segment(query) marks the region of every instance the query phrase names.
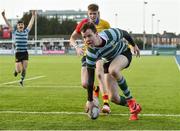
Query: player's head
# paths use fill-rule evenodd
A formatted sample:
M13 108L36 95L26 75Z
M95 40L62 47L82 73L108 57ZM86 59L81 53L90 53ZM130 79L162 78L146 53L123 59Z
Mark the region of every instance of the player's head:
M24 21L20 20L17 22L17 30L19 31L23 31L24 29Z
M90 4L88 7L88 16L91 22L96 23L94 24L98 24L99 20L99 6L96 4Z
M81 29L81 34L85 43L88 45L91 45L92 46L96 44L97 42L97 37L98 35L97 30L94 24L95 23L89 22L88 22L84 24Z

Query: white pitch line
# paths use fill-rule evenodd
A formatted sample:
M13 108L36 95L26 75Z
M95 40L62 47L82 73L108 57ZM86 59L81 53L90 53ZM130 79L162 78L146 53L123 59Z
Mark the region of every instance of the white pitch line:
M26 87L54 87L57 88L57 87L72 87L72 88L75 88L75 87L81 87L81 85L26 85ZM8 85L8 86L12 86L12 85ZM14 85L13 86L14 86Z
M35 76L37 77L28 78L23 81L27 81L41 78L45 77L47 76ZM6 85L10 84L17 83L20 81L18 80L19 81L14 81L3 83L0 84L0 87L2 85Z
M41 114L50 115L54 114L55 115L59 114L74 115L85 115L88 113L80 112L34 112L20 111L0 111L0 114ZM140 114L138 115L142 116L157 117L180 117L180 114ZM111 113L110 115L115 116L129 116L129 114L115 114ZM102 112L101 115L104 115Z
M42 88L40 87L45 88L49 88L47 87L56 88L63 88L67 89L68 86L68 90L70 88L82 88L80 84L79 86L77 85L26 85L26 87L38 87ZM8 84L10 85L7 84L4 86L9 87L13 87L11 86L16 87L20 87L17 85L12 85ZM1 87L1 83L0 85Z
M177 66L180 72L180 64L178 62L176 57L174 56L175 61Z

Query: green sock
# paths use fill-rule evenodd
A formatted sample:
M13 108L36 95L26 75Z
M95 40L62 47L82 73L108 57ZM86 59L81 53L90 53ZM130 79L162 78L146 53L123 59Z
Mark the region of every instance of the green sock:
M123 77L119 80L117 80L118 84L120 88L123 92L123 93L126 97L126 99L131 99L132 97L129 89L128 88L126 81L124 77Z
M126 106L127 106L127 103L126 98L120 95L120 101L119 105Z

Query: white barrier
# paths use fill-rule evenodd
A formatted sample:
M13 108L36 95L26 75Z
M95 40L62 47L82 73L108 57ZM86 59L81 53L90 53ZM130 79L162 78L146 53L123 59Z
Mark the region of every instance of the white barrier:
M0 55L12 55L16 53L12 50L10 50L0 49ZM43 54L42 50L28 50L29 55L30 54L34 54L41 55Z
M140 53L140 55L152 55L152 50L141 50Z
M31 54L36 55L34 54L41 55L43 54L42 50L28 50L28 53Z
M176 53L176 55L180 55L180 50L177 50Z
M6 50L0 49L0 54L2 54L6 55L7 53L7 55L12 54L14 54L14 51L12 50Z

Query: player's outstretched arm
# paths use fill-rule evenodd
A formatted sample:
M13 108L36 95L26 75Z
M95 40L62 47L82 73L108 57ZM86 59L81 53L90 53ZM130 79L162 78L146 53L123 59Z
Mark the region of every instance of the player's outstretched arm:
M31 11L32 15L32 16L27 28L28 28L30 31L32 27L35 19L36 11L34 10Z
M140 50L136 44L135 45L133 48L134 54L136 54L137 57L140 57Z
M134 41L128 32L124 30L122 30L123 32L123 36L130 44L131 46L132 44L133 51L136 56L140 57L140 51L138 47L134 42Z
M88 66L87 70L88 74L88 85L87 89L88 93L88 101L93 101L93 93L94 79L95 69L93 68L89 68Z
M5 22L8 26L9 27L9 31L11 31L12 33L13 28L12 27L8 21L5 15L5 11L3 11L2 14L2 16Z
M94 75L95 69L93 68L87 68L88 74L88 80L87 93L87 97L86 108L88 113L88 110L91 110L93 106L93 91L94 79Z
M84 54L84 50L83 52L82 48L80 48L76 42L77 39L81 37L81 35L80 34L76 32L76 29L72 34L70 38L70 45L74 47L76 49L77 55L83 55Z

